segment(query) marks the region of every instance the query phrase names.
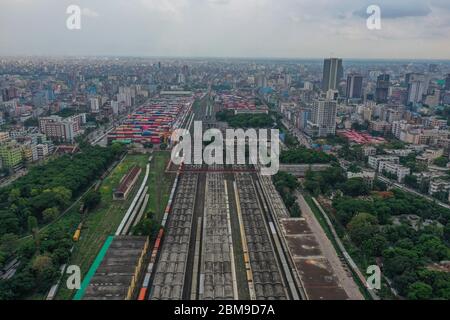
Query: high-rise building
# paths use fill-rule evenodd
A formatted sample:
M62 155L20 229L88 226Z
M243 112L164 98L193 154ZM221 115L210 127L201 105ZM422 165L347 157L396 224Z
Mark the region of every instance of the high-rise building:
M387 74L383 74L377 77L377 84L375 94L375 101L378 103L386 103L388 99L389 90L390 82L390 76Z
M116 115L119 113L119 102L117 101L111 101L111 106L113 114Z
M425 87L425 82L421 80L414 80L409 83L408 90L408 94L407 103L416 104L420 102L422 102L423 96L425 92L426 86Z
M409 85L411 81L418 80L416 79L422 75L419 73L408 73L406 74L405 75L405 84L408 86Z
M313 128L313 134L320 137L324 137L330 135L334 135L336 128L336 119L337 105L336 101L324 100L315 100L312 107L310 124L315 130Z
M348 75L347 80L346 95L347 99L362 99L363 95L363 79L362 75L356 74L352 74Z
M96 113L98 113L100 110L100 101L99 97L94 97L90 99L90 106L91 112Z
M343 77L343 70L342 59L334 58L324 59L323 76L322 89L326 92L331 89L332 90L337 90L339 82Z

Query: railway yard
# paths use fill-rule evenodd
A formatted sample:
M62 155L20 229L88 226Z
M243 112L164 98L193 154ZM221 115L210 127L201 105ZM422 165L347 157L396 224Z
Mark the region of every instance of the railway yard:
M142 215L140 207L149 200L145 180L119 226L116 236L106 254L88 285L84 299L191 300L229 300L246 299L255 300L320 299L325 298L348 299L353 297L347 294L335 273L324 258L313 260L323 262L324 268L312 263L310 258L321 253L309 239L309 230L301 218L291 218L270 177L260 175L255 167L243 165L184 165L174 168L173 164L167 163L166 174L177 172L158 235L147 242L137 236L134 244L128 232L132 223ZM192 114L186 118L186 127L190 127L194 119L201 120L207 117L211 123L211 112L201 112L212 108L207 100L203 107L194 105ZM120 262L129 247L133 255L123 260L124 264L116 267L114 263ZM113 243L125 243L122 249ZM130 266L130 261L136 262L133 270ZM121 288L115 287L114 283L121 283ZM112 270L109 275L105 270Z

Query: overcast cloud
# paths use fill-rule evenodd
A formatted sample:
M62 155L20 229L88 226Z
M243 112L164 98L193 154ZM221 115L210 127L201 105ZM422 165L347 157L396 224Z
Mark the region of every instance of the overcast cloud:
M259 0L0 0L0 55L95 55L252 57L319 58L332 55L347 58L421 58L450 59L450 0L444 0ZM382 30L372 32L366 28L366 8L372 4L380 5L382 15ZM66 28L66 8L72 4L79 5L82 10L82 30L71 31Z

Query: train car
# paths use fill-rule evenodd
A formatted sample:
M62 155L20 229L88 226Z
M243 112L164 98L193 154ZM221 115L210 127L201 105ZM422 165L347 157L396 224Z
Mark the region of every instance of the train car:
M146 295L147 291L147 287L143 288L141 288L139 293L138 298L137 300L141 301L145 300Z
M79 241L80 236L81 234L81 230L79 229L77 229L74 234L73 237L73 241L75 242Z

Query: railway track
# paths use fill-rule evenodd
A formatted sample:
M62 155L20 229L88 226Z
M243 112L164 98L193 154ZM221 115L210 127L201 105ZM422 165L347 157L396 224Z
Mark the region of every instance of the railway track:
M226 300L237 299L237 290L235 282L236 277L234 268L233 247L229 218L228 199L226 191L226 185L223 174L219 173L208 173L206 176L204 215L203 213L202 247L199 290L199 300L209 300L213 299Z
M250 296L257 300L270 300L274 299L281 300L288 299L288 295L274 251L269 235L269 231L264 220L263 213L257 199L256 191L251 174L239 173L235 173L236 186L243 226L245 232L248 255L244 259L246 264L250 263L251 271L247 270L250 286ZM254 293L251 292L251 287L254 287ZM244 248L244 255L246 253Z
M150 292L150 300L177 300L182 299L187 260L189 252L191 230L198 176L195 174L186 173L181 175L170 215L167 221L167 227L158 263L156 269Z

